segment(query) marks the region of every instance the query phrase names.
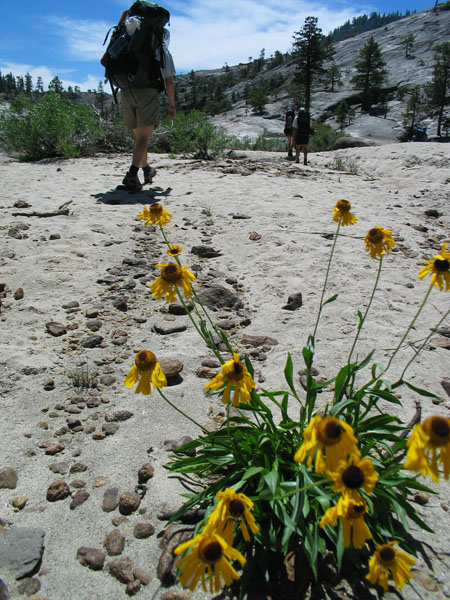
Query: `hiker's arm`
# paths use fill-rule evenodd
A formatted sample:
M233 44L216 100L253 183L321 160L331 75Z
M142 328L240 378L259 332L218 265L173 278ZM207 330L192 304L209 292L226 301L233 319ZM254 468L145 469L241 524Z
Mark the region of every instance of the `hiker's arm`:
M165 83L165 87L169 101L169 116L172 120L176 114L175 99L174 82L173 77L169 77L164 80Z

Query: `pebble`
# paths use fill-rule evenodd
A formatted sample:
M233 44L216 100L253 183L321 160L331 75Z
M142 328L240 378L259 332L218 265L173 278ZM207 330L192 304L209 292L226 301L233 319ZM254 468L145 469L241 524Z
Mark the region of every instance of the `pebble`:
M105 548L108 555L112 556L116 556L121 554L125 546L125 538L117 529L111 531L106 537L103 544Z
M49 322L47 323L46 324L46 328L49 333L55 337L58 337L67 334L67 330L65 326L61 323L57 322Z
M62 444L57 444L55 445L50 447L46 449L45 454L48 455L55 455L61 452L65 449L65 446Z
M116 411L113 415L106 414L104 419L108 422L115 422L119 421L121 422L125 421L129 419L133 416L133 413L127 410Z
M140 580L136 579L133 581L128 583L126 587L126 591L127 595L132 596L139 592L140 588L141 588L141 584Z
M147 464L142 465L139 470L138 473L138 480L140 484L145 484L149 479L153 478L154 474L154 466L149 463L145 463Z
M99 335L94 335L90 336L86 336L80 340L80 345L85 348L93 348L97 347L101 345L103 341L103 337Z
M100 549L95 548L91 547L83 547L78 548L76 556L77 560L84 566L86 566L93 570L102 570L104 565L105 557L105 553Z
M69 463L67 462L60 462L56 463L53 463L49 465L49 469L54 473L62 475L66 474L69 470Z
M180 303L170 303L168 306L168 310L169 314L176 315L186 315L186 312L184 306ZM190 301L186 301L186 306L189 311L192 311L193 307L193 303Z
M32 596L40 590L41 586L39 579L32 577L34 578L26 578L21 581L17 588L18 593L22 595L28 596Z
M88 468L88 466L84 463L80 461L76 461L70 468L70 474L77 473L85 472Z
M160 600L190 600L191 597L187 592L175 590L171 590L162 595Z
M25 506L28 501L28 497L23 495L15 497L11 500L11 504L15 509L22 510Z
M114 435L117 431L119 429L119 425L116 423L104 423L102 426L102 430L106 436Z
M51 391L55 389L55 381L51 379L44 382L43 387L44 390L47 391Z
M111 521L113 525L117 527L126 522L129 520L128 517L120 515L115 515L117 516L113 517Z
M116 309L120 311L125 312L128 310L128 306L125 297L121 296L120 296L113 300L112 304Z
M153 328L155 332L161 335L170 335L176 333L185 331L188 327L184 324L178 323L161 322L154 324Z
M18 288L14 293L13 297L14 297L15 300L20 300L24 298L24 292L23 288Z
M155 533L155 528L153 524L145 522L140 522L135 525L133 532L134 537L137 539L145 539L149 537Z
M105 490L103 498L102 507L103 512L110 512L115 511L119 504L119 491L117 487L112 487L114 488L109 488Z
M101 328L103 324L101 320L97 319L89 319L86 323L86 327L92 331L96 332L97 331Z
M134 575L133 562L130 557L126 556L120 559L113 560L108 563L108 569L111 574L112 575L121 582L127 584L135 580Z
M141 500L140 496L134 492L125 492L120 496L119 501L119 510L122 515L128 515L136 511L139 507Z
M47 491L46 497L49 502L53 502L65 499L67 497L70 495L70 489L68 485L65 481L61 480L57 480L50 485Z
M151 582L151 577L147 572L142 569L138 567L134 569L134 575L135 579L139 580L143 585L147 585Z
M18 481L18 477L17 473L13 468L9 467L4 468L0 469L0 489L15 489Z
M164 448L168 451L178 452L181 447L188 443L194 440L189 436L184 436L178 440L164 440ZM179 452L188 456L195 456L195 448L186 452Z
M72 510L76 508L85 502L90 496L90 494L84 488L79 490L78 490L73 497L73 498L70 504L70 509Z

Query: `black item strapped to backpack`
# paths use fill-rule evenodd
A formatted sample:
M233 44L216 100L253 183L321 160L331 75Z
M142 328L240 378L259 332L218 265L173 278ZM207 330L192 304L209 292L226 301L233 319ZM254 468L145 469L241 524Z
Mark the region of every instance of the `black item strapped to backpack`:
M126 11L122 15L118 23L114 28L106 51L101 60L101 64L105 67L105 77L109 80L114 98L117 103L117 90L124 87L137 88L153 87L160 91L164 90L164 83L161 71L164 59L163 49L164 29L170 18L170 13L164 8L156 4L142 0L138 0ZM107 40L111 29L106 34L104 45Z

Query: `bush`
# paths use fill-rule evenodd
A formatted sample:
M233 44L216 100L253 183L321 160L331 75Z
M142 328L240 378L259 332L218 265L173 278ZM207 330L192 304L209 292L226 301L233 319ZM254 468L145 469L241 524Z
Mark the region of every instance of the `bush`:
M337 139L342 135L341 132L335 130L328 125L324 124L320 124L314 123L314 133L311 137L309 143L309 152L318 152L332 150L334 144Z
M197 110L193 110L187 114L182 113L178 113L175 118L172 126L169 119L166 119L152 137L152 144L156 151L160 151L177 154L190 154L197 158L212 158L220 155L231 145L231 138L225 134L223 130L215 126L203 112Z
M102 134L102 129L99 123L99 118L91 107L86 105L79 106L65 99L59 94L55 92L48 92L36 103L24 95L17 98L11 105L10 112L0 118L0 142L7 149L20 152L24 160L37 160L49 157L61 156L71 158L91 153L97 140Z

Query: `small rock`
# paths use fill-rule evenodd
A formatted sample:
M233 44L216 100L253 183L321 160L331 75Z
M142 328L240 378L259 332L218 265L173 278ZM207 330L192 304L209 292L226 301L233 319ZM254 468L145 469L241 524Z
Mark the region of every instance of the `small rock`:
M103 512L112 512L118 507L119 503L119 491L117 487L116 487L106 489L103 497L102 508Z
M23 288L18 288L14 293L14 299L16 300L20 300L24 298L24 292Z
M43 385L43 389L46 391L51 391L55 389L55 381L51 379L49 380L47 380Z
M54 473L62 475L64 475L68 472L69 468L69 463L67 462L59 462L57 463L53 463L49 465L49 469Z
M429 496L427 493L423 492L417 492L414 496L414 501L419 504L421 505L425 505L428 504L429 500Z
M132 596L139 592L139 591L141 587L141 583L139 579L135 579L135 580L128 583L126 587L126 594L130 596Z
M160 600L190 600L191 597L187 592L175 590L171 590L162 595Z
M422 587L431 592L438 592L439 588L437 584L434 579L425 573L421 571L414 572L414 581L418 582Z
M105 439L106 438L106 434L103 432L97 432L92 435L92 439L97 441L101 441Z
M106 537L104 541L104 546L108 555L112 556L116 556L121 554L125 546L125 538L117 529L111 531Z
M446 393L450 398L450 380L449 378L445 378L441 381L441 385Z
M48 455L55 455L61 452L65 449L65 446L62 444L57 444L55 445L50 447L46 449L45 454Z
M105 553L100 549L95 548L91 547L80 547L77 551L76 557L79 562L84 566L86 566L93 570L102 570L104 565Z
M282 307L282 309L287 310L293 311L302 306L302 293L300 292L296 292L298 293L293 294L288 297L288 303Z
M153 328L155 332L161 335L170 335L179 332L184 332L188 327L184 324L171 323L166 321L164 322L156 323Z
M168 306L168 310L169 314L176 315L186 315L186 311L184 307L181 303L170 303ZM193 310L193 303L189 300L184 301L189 312Z
M61 235L58 233L54 233L49 235L49 240L52 240L61 239Z
M79 489L75 494L70 504L70 509L72 510L76 508L85 502L90 496L90 494L84 489Z
M54 336L57 337L67 334L67 330L66 327L62 324L58 322L49 322L47 323L46 324L46 328L49 333Z
M25 506L28 501L28 497L23 495L16 497L12 499L11 504L13 507L19 510L22 510Z
M154 474L154 468L152 464L147 463L143 465L142 465L138 472L138 480L140 484L145 484L149 479L153 478Z
M32 577L34 578L27 578L23 579L19 585L18 584L17 590L19 594L27 596L31 596L35 594L40 590L41 586L39 579Z
M31 575L36 572L36 568L40 564L44 550L44 543L45 531L35 528L11 527L2 531L1 535L0 554L1 576L6 572L10 572L12 577L18 580ZM0 519L0 524L5 522Z
M18 477L17 473L13 468L9 467L4 468L0 469L0 489L15 489L18 481Z
M439 347L445 349L450 350L450 338L444 337L433 337L430 342L432 346L437 347Z
M70 474L77 473L85 472L88 468L88 466L84 463L80 461L76 461L70 468Z
M140 568L135 568L133 574L134 572L134 575L135 579L139 580L143 585L147 585L151 582L151 577L147 572Z
M115 515L117 516L113 517L111 521L114 526L117 527L126 522L129 520L128 517L120 515Z
M274 346L278 344L277 340L268 336L262 335L254 335L244 334L241 339L241 343L245 346L249 346L256 347L266 345L270 346Z
M113 435L118 431L119 427L120 426L116 423L104 423L102 426L102 430L105 434L107 436Z
M115 422L119 421L121 422L125 421L129 419L133 416L133 413L127 410L120 410L122 411L118 411L112 415L109 414L105 415L105 421L110 422Z
M179 452L188 456L195 456L195 449L189 450L186 452L181 452L180 449L186 444L194 440L189 436L184 436L178 440L164 440L164 446L167 451Z
M101 345L103 341L103 337L98 335L94 336L87 336L81 339L80 341L80 345L85 348L93 348L97 347Z
M114 560L109 562L108 565L109 572L117 579L121 582L127 584L135 580L134 576L133 561L127 556L120 559Z
M126 300L123 296L121 296L112 301L112 305L118 310L125 312L128 310L128 306Z
M61 480L57 480L50 485L47 491L46 497L49 502L53 502L65 499L67 497L70 495L70 489L68 485L65 481Z
M86 327L92 331L96 332L97 331L101 328L103 324L101 320L97 319L89 319L86 323Z
M191 248L190 252L200 257L205 258L211 258L215 257L222 256L221 252L211 247L202 245L198 245Z
M166 529L160 545L163 549L158 562L157 569L157 576L163 585L172 585L176 582L177 574L176 563L178 559L173 553L173 551L177 546L186 541L192 536L193 529L177 524L173 524Z
M119 501L119 510L122 515L128 515L132 513L138 509L141 501L140 497L137 493L133 492L126 492L120 496Z
M136 539L145 539L149 537L154 534L155 530L154 525L148 522L142 522L136 524L133 531L133 534Z
M62 305L62 308L66 310L80 307L80 305L78 301L70 301Z

